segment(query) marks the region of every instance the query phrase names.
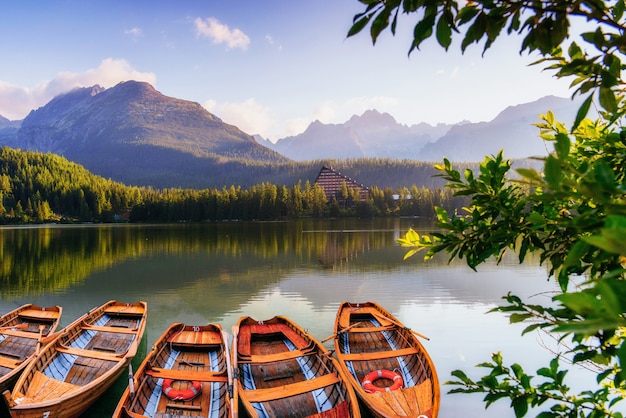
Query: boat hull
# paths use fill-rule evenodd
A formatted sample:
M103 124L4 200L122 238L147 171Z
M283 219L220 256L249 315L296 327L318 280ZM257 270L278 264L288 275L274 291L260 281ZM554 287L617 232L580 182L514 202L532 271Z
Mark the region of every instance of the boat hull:
M356 396L329 351L319 342L290 320L281 315L264 321L257 321L249 317L241 317L233 333L233 366L236 371L239 397L249 417L267 416L274 417L288 416L294 418L305 417L328 418L360 418L360 412Z
M154 416L179 416L187 412L196 416L228 418L237 416L237 402L231 390L232 384L229 353L226 334L218 323L201 326L193 326L175 322L158 338L153 347L137 370L132 381L123 394L112 417L119 418Z
M49 417L70 418L80 416L123 374L135 355L145 329L147 314L147 305L144 301L130 304L112 301L92 310L69 325L52 341L44 347L34 360L24 371L11 392L5 391L3 396L13 418Z
M19 377L28 364L34 359L37 352L51 337L59 325L63 309L59 306L42 307L31 304L26 304L0 317L0 393L13 388Z
M407 328L382 307L373 302L357 303L344 302L339 306L335 323L335 352L340 366L345 372L357 395L373 415L380 418L403 417L437 418L440 402L440 387L434 363L414 332Z

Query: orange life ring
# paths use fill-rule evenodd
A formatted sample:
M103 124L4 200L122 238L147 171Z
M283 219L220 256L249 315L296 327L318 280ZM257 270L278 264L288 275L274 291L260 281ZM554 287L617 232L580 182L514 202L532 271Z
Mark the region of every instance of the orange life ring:
M365 391L369 393L380 392L392 391L401 388L403 384L403 380L401 376L397 373L387 370L383 369L381 370L376 370L368 374L363 381L362 385ZM386 387L379 387L374 385L373 382L381 378L385 378L388 379L393 380L393 385Z
M202 390L202 383L198 381L192 381L192 385L189 389L183 390L176 390L171 387L174 381L173 379L164 379L162 383L162 389L164 394L171 400L183 401L187 401L191 400L200 394Z

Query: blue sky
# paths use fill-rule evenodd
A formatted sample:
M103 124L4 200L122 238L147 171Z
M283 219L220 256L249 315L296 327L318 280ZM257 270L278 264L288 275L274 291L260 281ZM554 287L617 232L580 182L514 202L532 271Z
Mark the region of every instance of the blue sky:
M507 106L530 102L547 95L569 97L568 81L557 80L540 66L527 66L537 58L519 54L520 37L505 38L481 56L482 47L473 47L461 55L458 38L447 53L433 41L407 56L413 24L407 19L401 19L397 36L384 33L374 47L366 33L346 38L353 16L363 10L358 0L215 0L191 1L135 0L127 1L51 0L43 1L25 0L21 1L0 1L0 42L2 57L0 69L0 115L15 120L24 118L30 110L43 106L54 96L79 86L111 87L121 81L133 79L149 82L165 95L200 103L213 114L251 134L259 134L272 140L302 133L314 119L326 123L343 123L353 115L372 109L390 113L398 122L409 125L419 123L454 123L464 120L475 122L491 120Z

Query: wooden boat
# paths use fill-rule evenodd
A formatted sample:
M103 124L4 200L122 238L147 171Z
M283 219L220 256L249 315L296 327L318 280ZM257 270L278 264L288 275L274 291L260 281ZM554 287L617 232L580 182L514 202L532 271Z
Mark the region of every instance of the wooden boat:
M434 365L429 355L417 337L417 333L405 327L387 311L373 302L355 304L344 302L339 306L335 323L335 352L341 368L349 375L349 379L356 393L375 417L406 417L433 418L437 417L440 405L440 386Z
M179 323L174 323L161 335L138 369L121 398L113 415L114 418L197 417L225 418L237 417L237 400L232 391L232 372L226 334L218 324L210 324L202 326L192 326Z
M99 307L93 309L70 324L54 339L42 349L21 375L11 393L4 391L3 395L12 417L78 417L120 377L135 355L145 329L148 305L144 302L128 303L110 301Z
M60 306L42 307L31 304L26 304L0 317L0 392L12 389L20 374L35 356L42 345L49 341L59 324L63 310Z
M343 417L360 418L360 412L357 398L331 354L324 346L301 328L285 317L278 316L265 321L257 321L249 317L241 317L233 330L233 367L238 378L235 382L242 403L250 417L303 417L320 418Z

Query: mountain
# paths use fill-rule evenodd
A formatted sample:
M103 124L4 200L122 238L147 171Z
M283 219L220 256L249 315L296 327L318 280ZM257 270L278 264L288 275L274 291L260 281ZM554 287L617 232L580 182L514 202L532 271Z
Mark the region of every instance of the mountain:
M319 121L312 122L302 134L281 139L274 144L268 141L259 141L264 145L269 147L287 157L297 161L302 161L314 159L335 158L339 159L350 158L381 158L404 159L418 159L419 152L425 144L434 141L446 132L452 125L442 125L432 126L424 123L417 125L409 126L397 123L395 119L387 113L381 113L375 110L368 110L360 116L353 115L345 124L324 124Z
M230 184L227 179L240 177L229 171L256 164L265 165L289 161L285 157L256 143L254 138L232 125L226 124L203 108L200 104L165 96L146 83L127 80L107 90L97 86L76 89L56 97L44 106L31 112L22 122L14 138L2 144L18 148L58 154L83 166L95 174L128 184L161 187L212 187L217 185Z
M7 143L12 142L16 135L22 121L12 121L0 115L0 143Z
M552 96L547 96L534 102L508 107L490 122L429 125L425 123L409 126L397 123L391 115L373 110L368 110L360 116L353 116L343 124L324 124L316 120L301 134L278 140L275 144L257 137L257 141L296 161L330 158L389 158L439 162L445 157L453 161L482 161L485 155L496 154L503 148L507 158L525 158L538 155L545 155L550 147L540 139L538 129L533 125L540 122L539 115L552 110L558 120L569 123L573 121L580 102Z
M408 126L397 122L391 115L372 110L353 116L343 124L325 124L315 120L302 134L281 139L275 144L258 136L253 137L224 122L204 109L200 104L165 96L146 83L127 80L107 90L98 86L76 89L56 97L44 106L31 112L23 121L12 121L0 116L0 146L58 154L85 167L94 174L130 185L185 188L219 188L232 185L246 187L265 182L288 184L314 179L324 160L334 160L333 166L339 166L338 161L354 160L353 177L369 185L426 184L422 174L413 171L400 175L397 167L390 169L388 159L407 166L409 162L439 162L445 157L455 162L476 162L504 148L506 158L521 159L536 155L544 155L551 146L539 139L538 129L532 125L540 121L538 115L551 109L559 121L572 122L579 104L568 99L549 96L531 103L508 107L490 122L429 125L425 123ZM380 160L371 162L361 158Z
M533 125L540 122L539 115L551 110L558 121L571 125L581 102L553 96L547 96L533 102L509 107L500 113L491 122L470 123L453 126L448 132L436 141L425 145L420 152L421 159L428 161L440 161L445 157L452 161L480 161L487 155L495 155L502 149L506 158L526 158L534 156L542 156L552 149L552 145L542 140L539 136L539 129Z

